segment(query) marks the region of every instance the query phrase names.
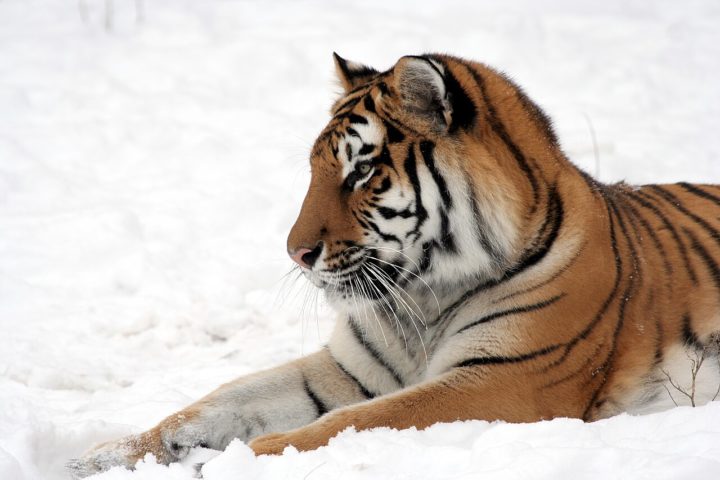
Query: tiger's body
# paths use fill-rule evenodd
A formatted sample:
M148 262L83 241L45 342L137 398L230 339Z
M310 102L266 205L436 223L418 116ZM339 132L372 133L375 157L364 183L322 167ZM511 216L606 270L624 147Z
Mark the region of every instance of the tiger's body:
M439 54L404 58L384 74L336 57L336 66L345 91L311 153L312 181L302 209L288 240L288 251L312 282L325 290L329 303L339 311L338 323L326 348L294 362L229 383L147 432L97 447L71 466L80 477L118 464L131 467L149 451L165 464L183 457L193 445L223 449L234 437L247 441L257 454L280 453L287 444L302 450L317 448L346 427L425 427L437 422L476 419L529 422L558 417L575 417L590 421L625 411L639 412L688 400L668 385L668 373L682 386L698 353L715 355L720 319L720 187L709 185L602 185L575 167L564 157L546 116L506 77L481 64ZM696 402L710 401L720 383L717 361L711 357L696 377Z

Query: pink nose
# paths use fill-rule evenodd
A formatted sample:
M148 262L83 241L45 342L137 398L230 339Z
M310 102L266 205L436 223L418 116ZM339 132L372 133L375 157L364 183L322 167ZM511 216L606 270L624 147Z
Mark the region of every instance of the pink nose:
M312 252L312 250L305 248L300 248L293 253L290 254L291 259L301 267L304 268L310 268L310 265L302 258L307 254Z

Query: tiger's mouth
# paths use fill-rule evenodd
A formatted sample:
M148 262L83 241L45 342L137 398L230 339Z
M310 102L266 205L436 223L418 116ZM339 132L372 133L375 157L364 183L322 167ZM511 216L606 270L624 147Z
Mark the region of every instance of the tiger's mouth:
M359 255L351 255L335 268L324 268L317 270L304 270L305 276L317 287L324 291L329 300L350 300L360 298L371 300L379 300L387 296L395 289L402 288L401 283L405 280L402 276L402 268L394 263L377 257L366 250Z

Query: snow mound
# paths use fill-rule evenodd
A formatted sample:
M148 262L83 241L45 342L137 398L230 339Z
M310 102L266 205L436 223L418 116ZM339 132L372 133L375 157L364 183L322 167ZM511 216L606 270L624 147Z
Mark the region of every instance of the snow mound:
M474 421L437 424L420 432L413 429L400 431L384 428L360 432L349 429L341 433L325 447L309 452L300 452L289 446L282 456L255 456L245 444L237 440L232 442L223 453L198 449L179 465L159 466L151 456L139 463L135 472L117 468L93 478L100 480L189 480L194 478L198 463L206 462L200 471L206 480L227 480L245 478L273 480L287 478L322 480L347 479L351 480L418 479L539 479L543 478L578 479L602 478L705 479L715 478L720 468L720 403L712 403L700 408L681 407L668 412L636 417L624 415L589 424L573 419L559 419L531 424Z

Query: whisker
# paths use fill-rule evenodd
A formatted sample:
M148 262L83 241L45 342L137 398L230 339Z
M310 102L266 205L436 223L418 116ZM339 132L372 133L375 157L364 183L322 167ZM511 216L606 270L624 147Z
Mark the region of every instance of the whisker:
M434 291L425 280L415 273L409 270L390 262L380 259L376 257L372 257L373 259L388 265L393 268L401 270L406 272L412 275L422 282L427 288L433 296L434 299L437 306L439 316L441 313L441 309L439 301Z
M387 307L394 318L396 326L398 330L401 334L403 338L405 346L406 352L410 351L409 350L408 343L406 334L401 322L400 321L385 295L383 295L378 287L372 282L368 280L368 284L374 288L377 292L380 298ZM373 272L369 270L368 265L362 265L368 270L368 273L372 274L388 291L391 288L383 279L379 277ZM388 310L386 310L384 305L381 302L381 306L389 320Z
M373 268L380 274L385 277L387 281L394 285L393 289L397 293L397 297L403 304L408 312L414 314L425 328L428 328L425 319L424 311L407 291L391 278L388 274L378 267L373 265L368 265ZM400 293L401 292L412 301L420 312L419 314L412 308L410 306ZM422 318L419 316L422 315Z
M303 276L299 266L294 266L276 282L280 284L273 303L273 307L276 308L285 303L296 285L297 281Z
M407 303L403 301L398 292L394 291L396 289L392 288L389 291L393 293L397 299L401 300L403 304L403 308L409 313L408 318L410 322L416 331L419 340L422 347L425 359L426 367L429 363L429 359L424 341L421 333L415 321L410 313L412 310ZM387 276L386 274L376 267L372 265L368 265L368 267L376 272L377 275L379 273ZM418 316L417 318L422 322Z
M362 292L357 275L353 273L353 278L352 280L354 285L357 289L357 297L359 301L358 303L362 306L362 312L364 316L365 327L371 329L373 336L376 336L375 327L369 320L368 314L365 302L365 298Z
M358 282L362 289L365 298L366 298L372 312L379 327L386 347L389 345L383 329L382 323L377 315L374 305L374 300L370 299L370 295L365 282L367 279L358 275ZM359 271L364 274L362 267Z
M315 314L315 319L316 329L317 341L320 341L321 337L320 332L319 319L319 315L318 306L320 294L320 289L315 288L315 292L314 296Z

